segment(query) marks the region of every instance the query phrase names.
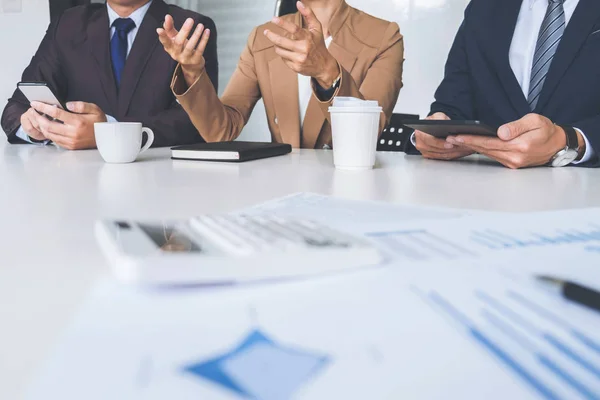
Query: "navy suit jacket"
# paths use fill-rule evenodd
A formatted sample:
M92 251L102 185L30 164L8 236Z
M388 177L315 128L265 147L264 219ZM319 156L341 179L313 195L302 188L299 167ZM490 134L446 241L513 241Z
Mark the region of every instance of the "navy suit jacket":
M177 63L166 53L159 41L156 29L162 26L166 14L172 15L176 26L180 27L187 18L193 18L196 23L200 22L211 29L211 37L205 53L207 72L216 89L218 80L217 41L215 23L208 17L166 3L162 0L154 0L140 26L123 71L121 86L117 89L111 65L110 50L110 28L106 4L92 4L69 9L52 22L38 50L22 75L22 81L45 81L62 101L82 101L96 104L107 114L123 122L141 122L155 132L155 147L198 143L204 141L184 110L177 102L170 88L171 79ZM9 100L2 116L1 123L10 143L25 143L15 135L20 125L21 115L29 109L29 102L17 89Z
M519 119L532 112L509 63L509 51L521 6L523 0L473 0L466 9L464 21L460 27L447 61L444 78L436 93L430 112L443 112L452 119L480 120L493 126L499 126ZM533 112L543 115L559 125L573 126L584 132L596 152L600 152L600 0L580 0L578 5L566 29L553 61L537 106ZM600 163L597 157L582 166L600 167Z

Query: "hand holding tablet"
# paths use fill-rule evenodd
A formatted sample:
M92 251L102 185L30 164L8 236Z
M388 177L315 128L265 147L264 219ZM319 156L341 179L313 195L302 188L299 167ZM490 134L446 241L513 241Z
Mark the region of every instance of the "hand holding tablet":
M442 137L439 138L417 129L414 134L415 146L424 158L430 159L447 160L452 160L461 158L472 154L475 152L468 148L453 144L447 141L447 138L449 134L448 130L440 130ZM426 121L437 122L451 122L449 117L443 113L439 112L428 117ZM422 127L427 130L432 131L429 127ZM416 124L410 124L417 127ZM420 123L421 121L415 121Z

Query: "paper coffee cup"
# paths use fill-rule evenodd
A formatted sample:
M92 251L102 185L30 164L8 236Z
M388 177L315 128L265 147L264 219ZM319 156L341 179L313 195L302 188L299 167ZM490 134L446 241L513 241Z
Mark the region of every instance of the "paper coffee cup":
M363 102L342 100L341 102L336 102L329 110L331 117L333 149L334 164L336 168L347 170L361 170L372 169L375 165L377 141L382 108L377 106L377 102ZM336 105L343 104L343 106Z

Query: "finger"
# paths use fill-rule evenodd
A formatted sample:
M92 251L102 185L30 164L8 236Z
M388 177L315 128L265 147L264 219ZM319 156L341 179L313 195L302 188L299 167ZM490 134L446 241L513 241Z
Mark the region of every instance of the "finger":
M167 36L169 39L173 39L177 36L178 32L175 28L174 25L174 21L171 15L167 14L165 17L165 20L163 25L164 31Z
M204 31L204 25L202 24L198 24L193 34L190 38L185 46L183 54L185 56L191 56L196 49L197 46L201 38Z
M437 150L437 151L446 150L446 151L457 147L453 144L449 143L442 139L435 138L435 137L426 133L420 131L416 131L415 136L417 147L420 151Z
M49 134L67 137L72 136L69 133L68 126L60 123L43 118L38 121L40 130L46 138Z
M199 44L198 45L196 49L196 55L203 55L208 45L210 39L211 33L210 29L205 29Z
M471 150L459 149L458 150L442 152L428 151L422 152L422 156L428 159L443 160L454 160L468 156L473 153Z
M174 38L172 38L175 43L180 46L183 47L191 33L194 26L194 21L192 18L188 18L183 25L181 29Z
M301 28L295 24L291 22L278 17L274 17L272 20L272 23L280 27L289 33L295 36L296 37L303 34L301 33L303 32Z
M58 107L51 105L34 101L35 102L31 102L31 106L37 111L50 117L61 121L66 123L72 119L72 116L67 112Z
M316 31L317 32L322 33L322 28L321 24L316 17L312 10L308 7L302 2L298 0L297 7L299 11L303 16L306 22L308 30L312 32Z
M83 102L77 101L79 102L70 102L66 104L68 110L75 113L80 114L99 114L99 108L96 104Z
M517 169L525 167L526 158L521 154L513 152L507 151L503 151L483 149L475 150L475 151L492 159L511 169Z
M426 120L450 120L450 118L445 114L441 112L437 112L426 118Z
M506 141L511 140L524 134L530 131L540 129L543 127L545 122L543 117L537 114L529 114L519 120L506 124L499 128L498 135L501 139Z
M302 55L298 53L287 50L277 46L275 48L276 55L277 54L285 60L283 61L289 61L295 63L301 63L301 59Z
M39 125L37 121L37 117L41 117L39 113L38 113L32 108L31 108L24 114L25 118L24 118L35 130L39 131Z
M73 139L67 136L64 136L60 135L50 132L46 133L44 133L44 136L49 140L60 147L67 149L74 149L74 143Z
M33 136L41 133L33 126L32 122L29 117L25 116L22 121L21 123L21 127L29 136Z
M481 148L489 150L494 150L505 151L509 150L513 148L513 143L504 141L500 139L496 138L473 135L458 135L456 136L450 136L447 138L447 142L457 145L461 145L473 148L474 147Z
M157 28L157 32L159 39L159 40L165 49L169 49L172 45L172 41L163 28Z
M299 73L301 72L296 63L293 62L284 58L281 59L285 62L284 63L288 68L297 73Z
M301 51L299 44L297 41L286 38L273 32L269 30L265 30L264 33L267 38L276 46L287 50L296 51Z

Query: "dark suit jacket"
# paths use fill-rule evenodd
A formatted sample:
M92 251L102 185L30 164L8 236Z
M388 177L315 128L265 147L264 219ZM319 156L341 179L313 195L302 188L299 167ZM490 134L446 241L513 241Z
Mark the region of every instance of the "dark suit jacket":
M527 101L510 66L509 51L521 5L523 0L473 0L467 8L464 21L459 30L448 58L444 79L436 93L431 112L444 112L452 119L474 119L481 120L493 126L498 126L521 118L531 112ZM561 41L545 83L535 113L544 115L557 124L573 126L583 131L596 151L600 151L600 0L580 0ZM600 163L597 158L584 166L600 167Z
M83 101L97 104L104 112L120 121L137 121L152 129L155 134L154 146L165 146L196 143L203 140L183 109L177 102L170 89L170 82L177 63L165 52L158 39L156 29L161 26L167 13L173 16L176 26L181 26L186 18L190 17L210 28L212 35L205 54L207 70L213 85L217 86L218 72L216 30L213 21L207 17L165 3L161 0L154 0L141 24L123 71L121 86L118 91L112 72L109 41L110 36L108 14L105 4L93 4L69 9L58 19L52 22L37 52L23 74L22 81L44 81L48 83L56 95L64 101ZM24 143L14 135L20 126L20 117L29 107L29 101L17 90L9 101L2 116L2 125L10 143Z

